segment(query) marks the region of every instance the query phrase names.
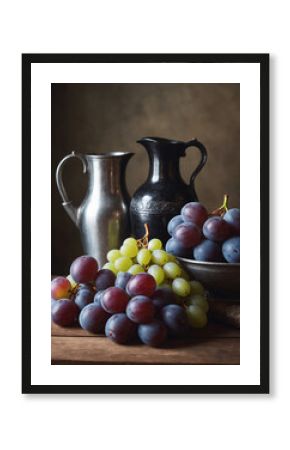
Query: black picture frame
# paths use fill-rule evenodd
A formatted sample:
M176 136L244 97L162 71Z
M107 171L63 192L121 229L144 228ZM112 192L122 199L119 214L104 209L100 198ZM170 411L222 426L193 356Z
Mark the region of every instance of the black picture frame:
M117 394L205 394L216 393L220 394L231 393L247 394L252 393L269 393L269 58L269 54L22 54L22 61L22 393L36 393ZM34 63L155 63L255 63L260 65L260 225L260 261L261 265L260 280L260 384L254 385L130 385L31 385L31 378L31 65Z

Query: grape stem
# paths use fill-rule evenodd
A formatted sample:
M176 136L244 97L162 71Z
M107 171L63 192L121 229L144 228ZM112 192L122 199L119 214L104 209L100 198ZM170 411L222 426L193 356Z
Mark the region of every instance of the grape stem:
M212 211L209 215L212 216L223 216L228 210L228 204L229 196L228 194L224 194L224 197L222 205L218 208Z
M149 229L148 224L144 224L145 232L144 236L141 238L137 240L138 249L139 248L148 248L149 236Z

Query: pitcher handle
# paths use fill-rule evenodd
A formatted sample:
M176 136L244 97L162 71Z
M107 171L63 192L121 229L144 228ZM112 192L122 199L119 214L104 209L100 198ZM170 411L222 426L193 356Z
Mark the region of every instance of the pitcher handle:
M86 160L84 156L73 151L72 153L66 156L62 159L58 165L56 172L56 181L58 190L62 199L62 204L67 213L74 223L77 225L77 216L78 208L75 207L69 199L65 188L63 183L62 174L64 163L69 159L75 157L81 160L83 165L83 173L87 173L87 164Z
M201 158L199 163L196 168L193 172L190 178L190 185L194 192L195 194L195 189L194 184L195 178L207 162L207 151L204 145L196 139L192 139L186 143L186 148L190 147L194 147L198 148L201 154Z

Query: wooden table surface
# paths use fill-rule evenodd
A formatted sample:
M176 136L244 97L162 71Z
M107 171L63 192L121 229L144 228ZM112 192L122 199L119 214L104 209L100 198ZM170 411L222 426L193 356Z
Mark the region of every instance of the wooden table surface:
M186 339L172 340L168 341L165 347L161 348L153 348L137 343L126 345L119 345L100 335L94 335L78 327L68 328L62 328L52 323L52 340L51 344L52 356L52 364L197 364L226 364L235 365L240 364L240 334L239 329L213 322L210 322L206 328L192 331L192 336Z

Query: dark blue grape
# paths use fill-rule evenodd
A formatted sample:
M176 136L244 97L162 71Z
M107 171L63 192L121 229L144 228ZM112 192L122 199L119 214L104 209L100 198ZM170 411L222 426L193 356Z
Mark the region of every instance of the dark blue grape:
M76 304L79 308L81 310L87 305L93 302L94 298L95 292L93 289L86 286L84 287L80 287L77 292L74 300Z
M147 324L143 324L139 325L138 330L138 335L141 341L146 345L157 347L163 344L165 341L167 337L167 331L166 327L162 322L158 320L154 320L153 322Z
M205 240L202 242L197 246L193 249L193 256L195 260L200 261L216 262L220 262L224 260L221 248L221 244L219 243L208 240Z
M177 303L177 300L176 296L172 290L169 286L159 286L155 291L152 297L151 298L156 310L156 311L160 311L164 306L171 304Z
M172 236L174 229L180 224L184 222L183 217L180 215L176 215L178 216L174 216L169 222L167 226L167 229L168 233Z
M155 308L151 298L143 295L139 295L132 298L129 302L126 309L126 313L129 319L136 323L140 324L147 323L151 322L154 318L155 312Z
M106 269L102 269L98 272L97 277L95 283L96 289L97 291L101 290L105 290L109 287L115 286L114 285L116 278L115 274L110 270Z
M79 318L79 322L81 327L86 330L92 333L104 333L106 323L110 316L102 307L95 303L91 303L84 307L81 312Z
M106 290L101 290L97 292L94 297L94 303L99 304L97 305L101 306L101 299L105 291Z
M227 262L232 263L239 263L240 261L240 237L232 237L224 242L222 246L222 251L223 255Z
M184 308L178 305L172 304L162 308L161 312L161 316L162 320L167 327L170 335L177 336L183 336L187 334L189 330L189 325L186 313Z
M191 258L192 254L192 253L191 249L186 248L181 245L176 239L172 238L170 238L167 242L165 248L167 252L176 256L187 258Z
M128 282L132 276L130 273L126 272L119 272L117 275L115 282L115 287L118 287L122 289L126 290L126 287Z
M124 344L131 341L136 337L137 325L131 321L129 319L124 313L118 313L120 314L115 314L109 318L107 322L106 321L105 332L106 336L115 342L120 344Z
M224 220L230 224L234 234L237 235L241 234L240 233L240 209L236 208L231 208L233 209L229 209L223 217Z

